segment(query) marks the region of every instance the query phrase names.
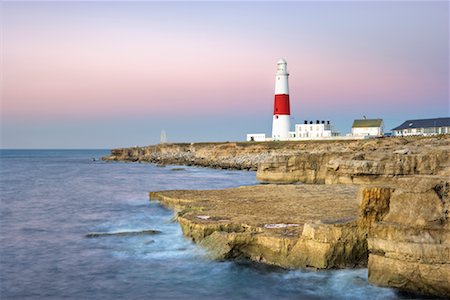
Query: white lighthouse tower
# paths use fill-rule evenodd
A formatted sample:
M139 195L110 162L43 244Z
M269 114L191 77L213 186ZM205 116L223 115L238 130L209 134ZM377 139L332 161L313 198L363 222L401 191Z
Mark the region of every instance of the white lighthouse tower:
M273 116L272 135L272 140L289 140L290 120L290 108L289 97L288 78L289 74L287 70L287 63L284 59L280 59L277 63L277 67L275 87L274 112Z

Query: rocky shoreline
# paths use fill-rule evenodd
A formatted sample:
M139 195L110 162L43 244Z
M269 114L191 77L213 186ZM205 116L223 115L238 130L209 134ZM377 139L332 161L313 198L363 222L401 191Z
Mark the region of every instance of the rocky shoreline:
M177 211L177 218L185 235L210 250L211 256L218 259L244 258L288 268L310 267L319 269L340 268L367 265L369 270L369 282L422 294L443 297L450 295L450 136L394 138L352 141L249 143L215 143L167 144L143 147L115 149L103 160L188 165L227 169L256 170L258 180L272 184L215 191L173 191L151 192L150 199L159 201L164 205Z
M309 267L321 269L351 267L367 264L367 249L365 241L366 228L358 227L358 204L356 200L357 186L323 186L319 187L307 185L258 185L252 186L221 190L191 191L172 191L150 192L150 200L157 200L165 206L177 210L177 218L185 235L210 250L211 257L217 259L245 258L287 268Z
M160 165L175 165L196 166L212 168L244 170L257 170L258 164L269 159L276 150L249 144L243 143L178 143L174 144L162 144L143 147L121 148L111 150L111 155L101 159L108 161L143 162L154 163Z
M233 259L242 258L286 268L304 268L327 269L367 266L369 271L369 282L379 285L392 287L411 292L442 297L450 296L450 225L449 217L450 205L450 180L437 177L402 179L395 186L366 186L358 187L354 185L280 185L274 184L250 186L230 189L197 191L183 190L149 192L150 200L156 201L177 212L177 219L185 236L209 250L212 259Z
M264 182L297 182L321 184L359 184L391 182L405 176L422 175L433 175L450 176L450 135L432 137L400 137L363 140L287 142L266 142L256 143L252 142L202 143L189 143L163 144L141 147L113 149L110 155L101 159L109 161L146 162L162 165L171 164L226 169L249 170L257 170L257 179Z

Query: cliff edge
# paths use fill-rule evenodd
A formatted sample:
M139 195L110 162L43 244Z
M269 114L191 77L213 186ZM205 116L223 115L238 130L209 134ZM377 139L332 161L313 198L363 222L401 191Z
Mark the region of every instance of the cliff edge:
M190 143L164 144L142 147L113 149L110 156L102 158L109 161L147 162L161 164L173 164L199 166L214 168L248 170L257 170L257 179L264 182L283 182L291 183L296 182L326 184L366 184L391 182L406 176L423 175L431 175L450 176L450 135L427 137L394 137L364 140L344 141L314 141L290 142Z
M208 190L200 191L184 190L149 192L150 200L157 200L165 206L177 210L177 219L185 235L209 250L210 256L215 259L226 259L243 258L287 268L302 268L306 267L322 269L368 266L370 283L422 294L443 297L450 295L450 224L449 220L450 202L450 178L429 176L398 180L395 188L391 186L363 186L359 188L354 185L261 185L219 190Z
M366 238L372 223L384 216L388 207L386 203L390 196L392 188L364 188L358 194L358 187L349 185L320 186L306 185L259 185L231 189L195 191L187 190L150 192L150 200L157 200L167 207L177 210L177 219L181 226L184 234L209 250L212 257L218 259L226 259L244 257L255 261L289 268L310 267L320 269L351 267L367 264L368 251Z
M369 281L376 284L429 295L447 297L450 293L450 201L449 196L450 174L450 135L427 137L399 137L352 141L273 142L164 144L155 146L114 149L105 160L189 165L228 169L257 170L257 179L271 183L289 183L284 185L273 184L214 191L166 191L150 193L150 198L178 211L177 219L185 235L209 249L212 257L221 259L241 257L289 268L308 267L323 269L368 265ZM299 182L308 184L291 184Z
M418 178L399 181L389 200L389 212L371 228L368 239L369 260L368 264L369 274L369 282L379 285L392 287L424 294L445 297L450 296L450 222L449 218L450 208L450 178L423 178Z

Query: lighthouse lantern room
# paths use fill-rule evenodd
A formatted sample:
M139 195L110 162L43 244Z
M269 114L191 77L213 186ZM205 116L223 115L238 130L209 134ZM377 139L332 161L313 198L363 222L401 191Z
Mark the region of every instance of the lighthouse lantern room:
M274 111L273 115L272 136L272 140L289 140L290 120L290 110L289 95L288 78L289 74L287 70L287 63L284 59L280 59L277 63L277 68L275 84L275 88Z

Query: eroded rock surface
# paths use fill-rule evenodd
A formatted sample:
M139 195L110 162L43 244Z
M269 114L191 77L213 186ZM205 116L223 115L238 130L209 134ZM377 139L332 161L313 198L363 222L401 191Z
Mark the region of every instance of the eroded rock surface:
M317 148L299 152L294 155L279 155L263 162L258 166L257 177L260 181L271 182L297 182L327 184L357 184L394 183L398 178L421 175L431 175L450 176L450 136L429 138L395 138L372 140L349 143L344 147Z
M234 143L228 142L226 143L186 143L164 144L140 147L113 149L110 156L102 158L103 160L112 161L146 162L155 163L161 165L172 164L176 165L199 166L214 168L248 170L256 170L258 164L270 158L276 151L280 149L279 144L272 147L267 147L254 143ZM294 153L288 148L282 150L282 153Z
M257 177L260 181L269 182L291 182L340 184L365 184L394 182L399 178L407 176L424 175L433 175L450 176L450 135L445 136L390 138L363 140L281 142L195 143L186 143L164 144L142 147L113 149L110 156L102 158L106 160L117 161L150 162L162 165L168 164L189 165L228 169L257 170Z
M437 179L439 178L424 177L399 181L395 190L390 199L390 210L381 221L375 223L370 232L368 240L369 252L369 281L379 285L388 286L425 294L447 297L450 295L450 224L449 220L450 202L449 192L450 188L450 178Z
M219 259L242 257L257 261L289 268L310 267L322 269L348 267L367 264L367 246L366 237L372 223L386 213L389 206L386 202L389 198L392 190L388 187L366 188L357 193L358 187L349 185L318 186L314 185L259 185L232 189L197 191L166 191L150 193L150 198L178 211L178 219L184 234L208 249L212 257Z
M375 284L433 296L450 296L450 201L449 197L450 177L423 176L398 180L394 186L369 186L358 188L354 185L262 185L221 190L193 191L167 191L150 193L150 198L178 211L178 220L185 235L208 249L211 257L218 259L229 259L243 257L256 261L290 268L311 267L320 269L350 267L366 264L368 258L369 281Z
M285 267L341 268L368 264L370 282L377 284L430 295L448 297L450 293L450 206L449 193L450 171L450 135L430 137L391 138L354 141L245 143L170 144L114 150L105 160L151 162L159 164L176 164L212 167L257 170L258 180L269 182L292 182L317 183L313 185L263 185L214 191L167 191L150 193L150 198L176 210L184 234L209 249L212 257L222 259L241 257ZM355 184L364 184L358 193Z

